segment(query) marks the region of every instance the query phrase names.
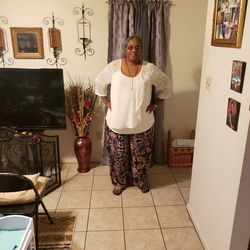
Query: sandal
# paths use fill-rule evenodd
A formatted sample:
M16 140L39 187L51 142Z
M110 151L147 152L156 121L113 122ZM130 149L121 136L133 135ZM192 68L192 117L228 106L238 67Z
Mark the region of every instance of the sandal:
M125 187L117 187L115 186L113 190L113 194L116 195L120 195L125 189Z

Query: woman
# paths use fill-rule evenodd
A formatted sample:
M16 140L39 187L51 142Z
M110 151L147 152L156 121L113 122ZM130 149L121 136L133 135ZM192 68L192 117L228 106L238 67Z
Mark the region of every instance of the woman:
M131 36L126 40L124 58L109 63L98 75L96 79L96 94L100 96L104 104L108 109L106 117L107 127L106 134L107 146L110 162L110 172L111 180L114 186L113 193L119 196L128 185L129 181L132 177L133 184L145 193L149 191L149 186L147 172L151 164L151 160L154 130L154 117L153 113L165 99L171 96L171 83L168 77L154 65L142 60L142 42L140 38L136 36ZM157 99L151 102L152 85L155 85ZM111 83L111 89L110 100L107 95L107 86Z

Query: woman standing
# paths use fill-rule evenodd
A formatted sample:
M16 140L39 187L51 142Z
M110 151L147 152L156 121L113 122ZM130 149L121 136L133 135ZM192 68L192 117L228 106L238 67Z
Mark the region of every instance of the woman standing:
M136 36L131 36L126 40L124 58L113 61L106 66L98 75L96 79L96 94L101 96L103 103L108 109L106 117L107 127L106 134L107 146L110 162L110 172L111 180L114 186L113 193L119 196L128 185L130 179L132 178L133 184L145 193L149 191L149 187L147 171L150 168L154 133L154 117L153 112L162 104L163 100L171 96L171 82L168 77L153 64L142 60L142 40ZM151 97L153 84L155 86L157 99L152 102ZM111 83L111 89L110 100L107 95L107 86Z

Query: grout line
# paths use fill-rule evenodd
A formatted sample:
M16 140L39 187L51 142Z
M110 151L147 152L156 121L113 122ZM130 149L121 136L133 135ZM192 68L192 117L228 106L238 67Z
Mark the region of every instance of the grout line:
M167 248L166 244L162 230L162 228L160 222L159 216L157 212L156 206L154 200L153 194L152 193L150 189L150 191L151 195L155 211L158 222L159 225L162 238L165 248L167 250Z
M90 192L90 197L88 210L88 214L86 226L85 237L84 245L83 250L87 249L86 248L87 237L88 229L90 214L91 205L92 195L94 182L95 174L95 169L93 169L92 181Z
M125 228L124 213L123 199L123 192L121 195L121 202L122 212L122 216L123 230L123 236L124 246L124 250L126 250L126 243ZM126 190L122 191L124 192Z

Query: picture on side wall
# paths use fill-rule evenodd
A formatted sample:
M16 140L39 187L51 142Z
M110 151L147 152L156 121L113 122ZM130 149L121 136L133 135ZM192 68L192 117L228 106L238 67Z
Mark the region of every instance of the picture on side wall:
M242 93L243 86L245 73L246 66L246 62L234 60L232 66L231 83L231 89L237 92Z
M246 9L247 0L215 0L212 37L211 45L216 46L231 47L235 47L240 48L241 46L243 32L245 15Z
M232 129L236 131L237 131L238 125L239 116L240 110L240 106L241 104L235 100L231 98L229 98L228 101L227 115L226 124Z
M11 27L10 30L11 30L11 34L13 50L14 58L17 59L43 59L44 57L43 40L42 32L42 28L33 28L15 27Z

